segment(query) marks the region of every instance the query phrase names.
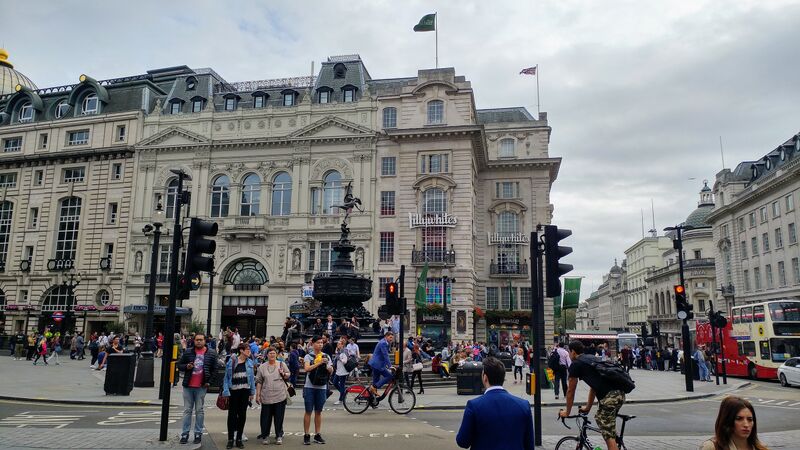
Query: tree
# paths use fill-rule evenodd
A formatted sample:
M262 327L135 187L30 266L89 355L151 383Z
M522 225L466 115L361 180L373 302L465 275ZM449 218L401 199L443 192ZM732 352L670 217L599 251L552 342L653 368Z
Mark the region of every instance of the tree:
M566 309L561 311L561 317L554 318L554 329L556 332L576 329L576 313L577 309Z

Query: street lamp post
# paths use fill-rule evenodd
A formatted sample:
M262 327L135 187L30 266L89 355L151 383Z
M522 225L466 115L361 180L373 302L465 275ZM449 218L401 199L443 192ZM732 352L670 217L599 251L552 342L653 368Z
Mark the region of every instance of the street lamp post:
M145 225L142 232L146 235L152 231L154 239L151 254L150 276L149 283L149 288L147 300L147 310L145 322L145 350L151 352L153 348L153 330L154 312L155 294L157 278L158 254L159 249L162 223L156 222L151 225Z

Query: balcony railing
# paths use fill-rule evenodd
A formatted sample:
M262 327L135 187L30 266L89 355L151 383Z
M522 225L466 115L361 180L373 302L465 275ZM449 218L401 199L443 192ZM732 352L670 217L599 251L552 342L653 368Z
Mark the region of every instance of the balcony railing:
M491 263L490 266L490 275L514 275L523 276L528 274L528 267L527 263L505 263L501 264Z
M66 271L70 270L74 268L74 259L49 259L47 265L48 271Z
M169 281L169 274L164 274L160 273L156 275L156 283L168 283ZM149 283L150 281L151 275L149 274L145 274L145 283Z
M454 250L434 249L436 250L412 250L412 265L423 265L426 263L434 265L439 265L450 266L455 265L455 259L456 255Z
M233 284L235 292L236 291L260 291L261 289L261 285L257 284Z

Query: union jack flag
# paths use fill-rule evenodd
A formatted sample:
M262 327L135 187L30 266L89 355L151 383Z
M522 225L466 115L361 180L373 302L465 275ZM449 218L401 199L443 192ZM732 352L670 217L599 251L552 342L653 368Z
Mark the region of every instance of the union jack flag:
M522 70L521 70L520 74L531 75L536 75L537 66L533 66L533 67L526 68Z

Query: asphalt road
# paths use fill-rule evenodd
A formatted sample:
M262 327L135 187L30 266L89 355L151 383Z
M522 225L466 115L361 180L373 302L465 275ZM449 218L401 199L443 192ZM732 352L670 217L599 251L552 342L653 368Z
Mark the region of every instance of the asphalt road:
M430 450L455 448L454 439L460 425L463 412L459 410L415 410L407 416L398 416L382 405L380 409L355 416L348 413L340 407L330 408L324 412L323 435L330 443L340 447L345 443L345 448L420 449ZM78 433L82 429L105 429L123 432L127 429L158 429L161 409L154 407L128 407L83 406L2 401L0 405L0 437L6 428L55 429ZM711 432L721 396L701 400L625 406L623 412L638 415L626 431L626 436L671 435L687 435L708 436ZM800 388L784 388L775 383L755 382L736 393L753 401L756 408L760 432L770 432L795 430L800 419ZM226 440L226 413L212 408L206 411L206 426L212 439L204 439L203 449L224 448ZM291 448L300 447L302 439L302 409L289 408L285 420L285 447ZM555 420L558 408L543 408L543 436L564 436L572 433ZM249 410L245 433L252 439L259 434L259 410ZM179 432L181 408L176 406L171 409L171 435Z

